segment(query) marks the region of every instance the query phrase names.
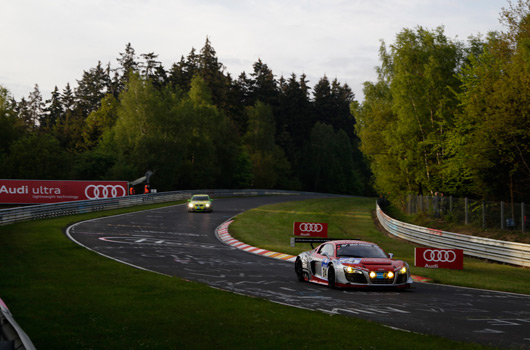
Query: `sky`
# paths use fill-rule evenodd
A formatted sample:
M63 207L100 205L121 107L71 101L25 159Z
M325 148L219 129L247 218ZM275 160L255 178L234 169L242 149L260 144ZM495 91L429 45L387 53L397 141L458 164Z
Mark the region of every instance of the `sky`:
M377 78L375 67L380 66L379 51L382 39L387 46L393 43L397 34L405 28L413 29L419 26L431 30L443 25L446 37L465 42L470 35L486 34L490 31L506 29L499 22L501 8L510 6L507 0L225 0L15 0L0 0L0 85L8 89L17 100L28 96L36 84L46 100L56 85L61 92L68 82L74 89L84 72L96 67L99 61L117 68L119 55L130 42L137 55L154 52L167 70L193 49L200 50L208 37L220 60L234 79L242 72L251 73L253 64L259 59L268 66L277 77L306 74L311 88L324 76L350 86L359 102L363 99L362 87L365 81L375 82Z

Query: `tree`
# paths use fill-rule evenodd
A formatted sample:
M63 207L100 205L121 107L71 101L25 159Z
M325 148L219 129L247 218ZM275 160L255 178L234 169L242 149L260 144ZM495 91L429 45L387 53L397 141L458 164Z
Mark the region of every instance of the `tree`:
M38 84L35 84L34 89L29 95L25 111L23 118L28 129L33 130L37 129L39 126L39 121L43 118L44 112L44 105L42 95L39 88Z
M459 90L459 83L454 74L462 63L462 44L450 41L444 34L443 27L439 27L433 32L418 26L417 30L405 29L397 35L396 40L388 53L383 42L380 52L383 65L380 71L388 73L390 90L392 97L392 110L396 119L392 126L392 137L387 139L388 151L399 160L399 169L405 175L408 191L417 193L443 191L444 179L441 174L446 156L445 148L446 132L453 126L453 115L458 107L454 92Z
M125 48L125 52L121 53L120 52L120 56L117 60L120 66L116 71L121 73L120 77L117 82L117 93L120 93L128 82L131 74L138 72L139 67L138 66L137 57L134 49L130 43L128 43Z
M312 190L317 192L336 193L359 194L363 193L364 189L359 176L354 167L352 156L352 150L349 138L343 130L335 131L332 126L317 122L313 128L310 136L309 157L305 159L307 164L306 185Z
M254 107L247 107L247 112L249 124L244 139L252 164L253 174L253 180L252 187L257 188L271 188L289 186L288 180L290 171L290 167L281 148L275 144L275 128L274 117L270 106L258 100Z
M314 87L314 105L316 113L316 121L333 126L335 130L343 129L352 140L354 136L353 127L355 121L350 113L350 103L354 101L354 95L347 84L342 85L336 78L331 83L325 75Z
M195 49L193 47L186 59L185 60L183 56L178 63L172 65L172 67L170 70L168 79L171 86L175 87L179 87L183 91L187 91L190 89L191 83L192 78L198 73L199 65L198 61L199 57L196 53Z
M291 165L296 178L300 178L301 174L304 170L301 163L303 157L304 149L315 121L315 116L314 109L309 98L309 91L308 82L304 74L299 78L293 73L287 81L281 81L280 86L281 91L278 101L278 106L276 114L276 139L278 144L284 151L288 160Z
M56 125L57 121L61 119L64 112L62 103L60 93L56 85L55 88L51 95L51 99L46 101L47 106L44 114L40 121L40 129L47 133L51 133L52 129Z
M85 117L82 113L81 109L77 108L76 102L76 98L69 84L67 84L61 96L61 101L63 109L60 119L57 120L53 128L53 135L60 143L62 148L70 152L73 152L80 149L84 149L82 133L85 121Z
M357 122L355 126L356 133L360 140L360 148L369 163L373 176L373 186L378 193L395 195L408 192L410 188L409 179L406 169L401 169L399 154L392 153L390 145L395 137L394 132L397 119L392 110L392 97L388 77L379 69L379 79L377 83L365 82L363 91L366 98L361 106L351 105L352 113L356 115Z
M32 133L25 137L19 139L11 145L9 154L5 159L5 165L8 174L7 178L30 179L50 179L69 178L70 161L70 157L60 146L59 142L52 135Z
M175 92L173 88L168 86L160 90L154 88L150 82L136 74L131 77L126 90L122 93L117 111L118 119L114 127L104 135L100 148L106 155L117 154L117 159L110 172L110 176L129 179L133 179L148 170L154 170L153 185L162 190L185 188L214 187L218 184L233 186L234 174L240 161L236 136L227 117L211 103L211 93L205 81L198 75L192 79L190 91L185 95Z
M268 104L273 108L277 106L279 93L278 84L273 73L265 63L264 64L259 58L258 61L253 64L253 73L250 74L251 78L249 81L249 94L248 105L252 106L258 101Z
M205 44L201 50L198 59L198 72L209 88L213 104L224 110L228 107L226 103L231 81L230 77L224 74L225 66L218 60L215 50L207 37Z
M512 203L515 198L523 200L528 197L528 189L530 185L530 111L529 103L530 89L530 2L519 1L516 5L504 10L502 19L509 29L507 33L490 33L484 46L483 52L477 55L472 55L459 76L463 89L458 96L463 111L457 115L455 122L456 126L451 135L451 167L448 172L457 170L465 175L466 183L460 185L464 192L499 200L510 196Z
M118 101L114 97L112 94L108 94L102 99L100 108L96 111L91 112L85 121L85 125L82 134L85 147L90 149L95 147L101 140L104 133L112 128L116 122L117 116Z
M25 132L25 127L23 121L16 116L15 105L16 103L8 90L0 85L0 164L6 165L6 157L8 156L11 145L23 136ZM0 168L0 177L5 178L9 178L9 171L5 165Z
M110 78L107 71L102 66L99 61L97 67L84 72L81 80L78 80L78 86L75 92L75 96L76 108L79 110L84 120L91 112L97 110L100 106L101 101L105 95L109 92Z
M151 53L143 54L139 55L145 60L139 64L140 74L147 80L151 81L155 87L160 88L166 84L168 79L167 74L162 65L161 62L157 61L158 56L152 52Z

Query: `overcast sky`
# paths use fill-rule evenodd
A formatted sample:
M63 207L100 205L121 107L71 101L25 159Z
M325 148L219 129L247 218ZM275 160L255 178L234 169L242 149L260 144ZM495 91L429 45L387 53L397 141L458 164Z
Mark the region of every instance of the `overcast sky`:
M492 30L504 30L499 21L501 8L509 6L507 0L261 0L68 0L0 0L0 84L10 90L17 100L28 95L37 83L46 99L56 85L62 91L68 81L74 88L84 72L95 67L99 61L117 68L116 60L129 41L137 54L154 52L167 70L193 49L201 50L208 36L227 72L235 79L242 72L252 73L252 64L260 58L277 77L306 74L312 88L323 75L350 85L358 100L362 100L362 82L377 80L374 68L380 64L378 54L381 39L390 45L402 29L420 26L431 30L443 24L447 37L465 41L471 35L484 34Z

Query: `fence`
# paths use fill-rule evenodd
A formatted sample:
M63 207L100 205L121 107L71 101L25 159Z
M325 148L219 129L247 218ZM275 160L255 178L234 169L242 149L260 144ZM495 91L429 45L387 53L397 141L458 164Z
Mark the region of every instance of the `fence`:
M462 249L466 255L502 262L525 267L530 267L530 244L517 243L455 233L413 225L396 220L384 213L378 202L376 206L378 220L385 229L391 234L401 238L427 247L453 249L453 248Z
M213 197L227 197L232 196L237 197L271 195L298 195L329 196L329 194L306 192L301 192L282 190L251 190L247 189L239 190L219 190L204 189L200 190L193 190L166 192L111 198L107 199L91 200L44 204L4 209L0 210L0 225L3 225L25 221L34 220L99 211L130 207L140 205L167 202L188 199L195 193L203 193L211 195Z
M463 198L436 196L415 196L409 195L407 202L407 210L409 214L423 213L436 218L441 218L447 221L459 224L472 225L483 228L508 229L526 231L530 226L527 215L527 209L525 203L517 203L493 202Z

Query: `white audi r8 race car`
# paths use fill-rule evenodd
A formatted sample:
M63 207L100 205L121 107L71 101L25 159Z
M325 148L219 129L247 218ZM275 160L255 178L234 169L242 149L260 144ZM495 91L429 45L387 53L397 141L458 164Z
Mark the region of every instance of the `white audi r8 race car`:
M343 288L389 287L398 288L410 288L413 282L410 275L409 266L406 262L399 260L394 260L376 244L357 240L337 240L324 243L312 250L299 254L295 262L295 271L299 281L306 281L326 285L332 288L338 287Z

